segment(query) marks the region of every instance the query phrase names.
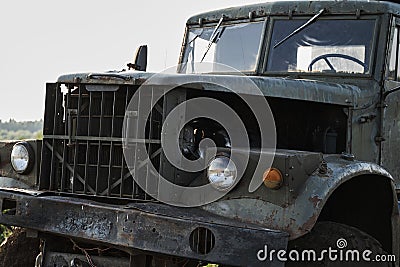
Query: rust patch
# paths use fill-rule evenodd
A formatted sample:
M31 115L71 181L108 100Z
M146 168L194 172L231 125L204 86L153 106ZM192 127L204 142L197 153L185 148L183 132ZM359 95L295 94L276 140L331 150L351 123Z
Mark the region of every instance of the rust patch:
M128 241L127 245L130 246L132 245L134 241L134 237L132 233L126 233L124 229L123 231L119 232L118 235L121 238L123 238L127 240Z
M305 234L311 231L311 230L314 226L318 218L318 214L313 214L299 229L299 231L303 234Z
M278 211L279 210L273 210L266 219L267 219L267 222L271 223L273 222L276 215Z
M322 200L319 196L315 195L315 196L309 198L309 201L313 204L314 208L316 208L320 205L319 204Z
M112 222L107 219L108 218L98 216L94 214L89 214L93 216L82 217L71 212L66 214L65 218L56 228L61 231L69 234L74 233L78 234L82 233L87 236L102 239L106 238L110 234L112 226Z

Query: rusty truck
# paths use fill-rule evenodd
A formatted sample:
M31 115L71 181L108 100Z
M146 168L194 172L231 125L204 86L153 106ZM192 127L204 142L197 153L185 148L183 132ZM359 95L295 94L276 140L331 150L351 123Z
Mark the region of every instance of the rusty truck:
M46 86L43 140L0 142L0 224L26 228L29 236L42 239L37 266L201 266L213 263L222 266L272 266L313 264L313 254L306 259L297 258L313 248L317 253L328 249L360 251L372 251L356 264L374 261L374 265L398 266L399 250L400 130L400 5L394 1L276 1L217 10L195 15L187 20L178 66L174 73L162 74L137 97L136 93L155 75L146 71L147 47L140 47L133 62L124 70L99 73L79 73L64 75ZM183 103L205 98L218 104L209 106L217 111L229 106L242 122L248 138L246 163L241 162L243 150L231 142L237 128L228 129L221 123L207 117L185 118L185 114L167 123L169 116ZM274 145L264 150L262 129L268 122L259 120L245 98L265 101L268 105L262 112L273 114L267 128L274 130L266 138ZM193 161L201 159L207 163L204 168L191 172L173 164L164 148L175 143L180 160ZM208 190L216 193L211 201L200 201L205 195L190 196L183 192L174 194L164 189L170 186L188 189L211 185ZM345 260L316 257L317 264L353 266L355 258ZM153 172L161 173L166 182L148 189ZM172 134L165 129L175 121L181 121L181 127ZM246 82L259 89L261 93L253 96ZM134 132L141 122L143 136L138 136L125 131ZM170 91L162 87L165 80L176 84ZM212 157L206 157L211 142L216 150ZM196 105L198 113L206 110L204 106ZM150 107L148 113L142 113L142 106ZM179 202L184 194L188 202ZM238 168L242 165L243 171L240 177Z

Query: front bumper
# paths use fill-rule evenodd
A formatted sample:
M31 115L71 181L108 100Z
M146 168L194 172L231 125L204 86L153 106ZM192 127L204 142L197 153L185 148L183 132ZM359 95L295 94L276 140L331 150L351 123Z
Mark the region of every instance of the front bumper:
M208 262L239 266L283 266L283 263L276 260L260 262L257 257L257 252L268 246L268 251L286 249L288 235L283 232L268 229L253 225L247 225L208 213L199 209L189 208L179 208L157 203L138 203L121 206L105 204L87 200L67 197L41 195L38 191L13 191L9 189L0 189L0 203L3 211L0 216L0 224L13 225L72 238L77 238L100 242L107 244L146 251L150 253L160 253L180 257L196 259ZM15 212L4 212L6 208L12 210L15 205ZM207 243L204 248L203 242Z

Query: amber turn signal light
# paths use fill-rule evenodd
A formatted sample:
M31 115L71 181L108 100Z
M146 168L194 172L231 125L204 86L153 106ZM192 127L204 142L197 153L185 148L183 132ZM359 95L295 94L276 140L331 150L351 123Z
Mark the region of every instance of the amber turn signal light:
M278 169L274 168L270 168L266 170L263 175L263 180L264 184L267 188L274 189L278 189L282 186L283 182L283 178L282 174Z

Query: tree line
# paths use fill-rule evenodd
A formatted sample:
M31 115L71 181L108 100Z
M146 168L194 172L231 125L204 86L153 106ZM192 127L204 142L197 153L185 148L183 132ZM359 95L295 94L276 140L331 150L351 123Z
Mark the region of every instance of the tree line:
M40 139L44 136L42 134L43 124L43 120L31 121L17 121L13 119L9 119L11 120L5 121L0 120L0 140L10 140L33 139Z

